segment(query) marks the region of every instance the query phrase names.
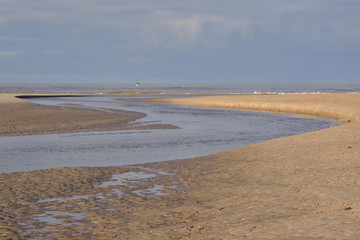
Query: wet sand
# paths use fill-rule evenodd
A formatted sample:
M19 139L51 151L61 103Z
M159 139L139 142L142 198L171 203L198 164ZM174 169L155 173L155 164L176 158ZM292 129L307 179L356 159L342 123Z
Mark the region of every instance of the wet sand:
M353 239L360 238L360 121L360 94L295 94L293 95L236 95L204 97L157 99L152 101L201 106L220 107L305 114L321 117L330 117L345 123L339 126L314 132L267 141L216 154L190 159L113 168L61 168L14 173L0 174L0 238L24 239L28 238L51 239L195 239ZM100 188L101 182L108 181L113 174L139 174L148 177L118 183ZM63 225L40 222L37 214L49 214L49 210L68 213L68 216L58 216ZM68 200L38 201L38 199L69 197ZM70 214L80 214L83 218L77 219Z
M47 134L85 132L112 130L140 129L159 128L177 128L175 126L153 123L135 123L133 122L146 116L146 115L138 112L124 111L112 109L99 109L83 108L74 105L60 106L44 106L32 103L22 99L17 98L12 94L0 94L0 136L15 136L24 135Z

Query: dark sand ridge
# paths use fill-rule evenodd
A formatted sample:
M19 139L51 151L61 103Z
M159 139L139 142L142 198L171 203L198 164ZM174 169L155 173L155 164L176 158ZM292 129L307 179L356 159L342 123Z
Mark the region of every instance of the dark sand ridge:
M340 126L304 134L272 140L212 155L191 159L115 168L62 168L6 174L0 174L0 231L4 239L8 237L20 238L26 229L44 228L40 231L27 231L24 235L43 238L51 233L54 238L101 239L318 239L353 239L360 238L360 153L360 125L358 121L360 114L360 94L327 94L311 95L223 96L158 100L170 103L217 107L221 107L307 114L333 118L346 123ZM80 221L83 225L57 226L43 226L39 223L23 226L16 223L32 220L32 214L40 212L46 207L54 210L71 212L82 211L86 218ZM132 171L153 173L157 168L174 175L161 174L130 186L115 186L104 188L93 187L103 181L109 179L112 174ZM64 203L59 201L40 203L35 200L54 197L81 195L111 194L115 188L123 192L121 198L115 196L103 198L76 199ZM155 184L166 186L177 186L177 188L164 188L163 192L170 194L159 196L154 195L142 196L136 195L131 187L135 189L145 189ZM75 221L64 218L64 222Z

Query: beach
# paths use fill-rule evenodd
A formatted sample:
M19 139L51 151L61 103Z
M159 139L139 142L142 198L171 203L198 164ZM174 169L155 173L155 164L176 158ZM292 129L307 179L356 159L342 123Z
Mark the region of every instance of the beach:
M134 165L123 167L104 167L60 168L0 174L0 239L7 239L87 239L91 238L102 239L320 239L360 239L360 172L360 93L347 94L335 94L233 95L152 99L147 101L161 103L298 114L314 117L332 118L343 124L338 126L294 136L279 138L215 154L189 159ZM76 106L39 106L8 94L0 96L1 136L122 129L134 127L130 122L142 117L141 113L124 112L106 112L95 109L83 109ZM58 217L63 225L41 223L33 218L50 211L69 213ZM101 187L102 183L110 180L116 176L130 176L136 180L127 183L111 184ZM77 219L70 214L80 214L81 218ZM100 121L102 129L94 129Z
M14 94L0 94L0 112L1 116L0 129L0 136L12 136L61 133L84 132L119 130L159 128L176 128L176 126L161 124L148 124L144 125L129 123L146 116L143 113L110 109L92 109L74 105L72 106L42 106L27 101L23 99L16 98ZM41 95L35 95L37 96L44 97Z

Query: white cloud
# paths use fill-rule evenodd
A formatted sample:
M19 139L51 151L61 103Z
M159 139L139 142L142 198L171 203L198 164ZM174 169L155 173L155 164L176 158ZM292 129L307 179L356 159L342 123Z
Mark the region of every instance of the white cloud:
M60 51L50 49L50 50L43 51L45 52L42 54L49 56L56 56L60 54Z
M6 19L4 17L0 17L0 27L5 25L6 23Z
M177 42L179 43L183 43L192 42L201 34L202 28L200 21L196 18L191 18L187 19L174 21L169 22L169 26L171 30L176 36Z
M243 0L187 0L178 2L158 0L140 0L136 1L126 0L121 1L71 0L54 1L42 0L33 1L23 0L1 0L0 5L0 25L23 24L41 27L42 24L71 29L77 28L94 35L99 31L107 31L109 35L128 43L127 47L138 48L145 47L151 49L155 47L166 47L171 48L195 46L202 44L212 46L226 43L231 36L239 36L243 39L251 39L256 31L266 31L270 34L274 31L279 30L295 33L305 38L310 34L315 39L323 39L322 29L326 28L334 34L337 39L352 39L356 41L360 39L359 27L360 17L357 10L360 10L360 3L356 0L321 0L317 1L309 0L296 1L280 0L259 0L255 1Z
M0 57L9 58L14 58L19 56L23 54L23 52L21 51L0 51Z

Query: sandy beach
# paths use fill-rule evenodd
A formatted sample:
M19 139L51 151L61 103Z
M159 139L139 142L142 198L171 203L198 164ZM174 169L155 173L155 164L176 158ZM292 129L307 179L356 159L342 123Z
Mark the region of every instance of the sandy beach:
M0 239L213 239L360 239L360 94L289 94L285 95L233 95L152 99L151 101L165 103L297 114L334 119L344 124L323 130L263 142L223 152L197 158L122 167L84 168L60 168L0 174ZM103 125L102 130L111 130L129 126L134 119L140 118L142 114L120 111L107 114L97 110L73 108L69 106L59 107L45 107L14 98L14 95L0 95L0 136L83 131L95 131L94 126ZM62 224L46 224L38 219L50 211L68 213L56 217ZM117 176L128 183L115 182ZM107 186L101 184L112 179ZM40 128L34 127L34 120Z
M145 114L136 112L115 110L116 109L98 109L84 108L75 105L71 106L41 106L27 101L23 99L16 98L14 94L0 94L0 113L1 117L0 126L0 136L14 136L25 135L46 134L99 131L108 130L146 129L153 128L176 128L176 126L161 124L148 123L144 124L134 123L133 122L146 116Z

